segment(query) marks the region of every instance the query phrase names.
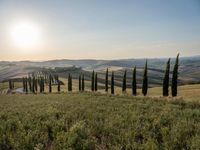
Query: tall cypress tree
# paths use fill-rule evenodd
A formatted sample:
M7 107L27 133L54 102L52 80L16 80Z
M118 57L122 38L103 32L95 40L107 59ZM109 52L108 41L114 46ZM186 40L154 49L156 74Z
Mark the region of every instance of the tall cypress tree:
M137 88L136 75L136 67L134 67L132 78L132 95L135 95L136 97L137 93Z
M70 91L70 72L68 75L68 91Z
M12 89L14 89L14 79L12 82Z
M72 91L72 78L69 72L68 81L68 91Z
M177 86L178 74L179 60L179 53L176 58L176 59L173 71L172 79L172 83L171 87L172 95L173 97L177 96Z
M145 97L147 95L148 87L148 81L147 68L147 61L146 61L144 70L143 81L142 92Z
M52 91L52 83L51 85L52 81L52 77L50 73L49 78L49 93L53 92Z
M81 85L82 87L81 82L81 73L79 76L79 93L81 90Z
M98 89L98 82L97 71L95 74L95 91L99 90Z
M35 90L37 94L38 88L38 79L36 77L35 82Z
M60 82L58 74L56 78L58 86L57 88L59 94L60 92Z
M38 81L39 82L40 92L41 94L42 92L42 78L40 77Z
M35 77L33 77L32 82L32 92L35 93Z
M111 94L114 94L114 72L112 70L111 81Z
M82 91L84 91L85 87L84 78L84 74L82 74Z
M9 89L12 90L12 80L10 78L9 83Z
M25 81L25 91L27 95L28 93L28 81L26 80L28 80L26 76Z
M170 58L169 58L166 64L166 68L164 77L163 82L163 96L168 96L169 94L169 80L170 66Z
M23 76L22 80L23 88L23 92L25 92L25 78Z
M126 75L127 71L125 69L124 73L122 87L122 92L126 92Z
M32 86L31 82L31 78L30 75L28 79L29 87L29 91L32 91Z
M108 67L106 71L105 84L105 91L108 92Z
M94 91L94 73L95 75L94 71L94 69L92 73L91 84L91 91Z
M70 75L70 89L72 92L72 75Z

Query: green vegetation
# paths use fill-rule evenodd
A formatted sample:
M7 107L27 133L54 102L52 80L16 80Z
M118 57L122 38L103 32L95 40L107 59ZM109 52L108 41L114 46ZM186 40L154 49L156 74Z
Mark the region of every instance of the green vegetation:
M145 97L119 96L107 95L85 92L87 93L40 94L36 95L32 94L26 95L0 95L0 149L13 149L17 150L26 149L198 149L200 146L200 104L188 102L184 99L153 98Z

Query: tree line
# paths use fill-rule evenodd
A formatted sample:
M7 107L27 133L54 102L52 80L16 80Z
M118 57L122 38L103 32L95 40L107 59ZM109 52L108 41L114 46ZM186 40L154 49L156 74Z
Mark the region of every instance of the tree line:
M57 91L60 92L61 90L60 85L61 87L61 82L59 79L58 75L54 75L50 73L44 72L46 73L39 73L35 74L33 73L27 77L22 78L23 86L23 91L28 94L29 91L33 93L37 93L38 92L43 93L45 90L45 84L48 85L48 89L50 94L52 91L52 83L56 84L57 86ZM179 59L179 53L176 58L173 70L171 84L171 93L172 97L177 96L178 77ZM162 92L163 96L169 96L170 68L170 63L171 59L169 58L166 63L165 74L164 73L163 84L163 90ZM147 59L144 68L143 78L142 85L142 93L145 97L146 96L148 92L148 64ZM131 85L132 91L132 95L136 96L137 94L137 78L136 74L137 70L136 65L133 69L132 74L132 81ZM98 91L98 73L93 70L91 77L91 91ZM78 88L80 92L81 92L85 91L85 87L84 74L80 74L78 78L79 82L78 83ZM122 86L122 93L126 93L127 85L127 80L126 82L127 76L127 71L125 70L123 75ZM114 75L114 71L113 70L111 74L110 85L110 90L111 94L115 94ZM109 86L109 72L108 67L105 74L105 92L108 92ZM67 90L70 92L72 91L72 75L69 73L67 78L68 80ZM10 90L14 89L14 82L13 80L9 80L9 88ZM43 76L40 75L43 74Z

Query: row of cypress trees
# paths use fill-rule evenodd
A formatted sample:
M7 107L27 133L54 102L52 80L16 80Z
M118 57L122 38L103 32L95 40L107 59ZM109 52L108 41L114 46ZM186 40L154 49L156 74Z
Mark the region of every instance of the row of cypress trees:
M47 80L48 78L49 92L50 94L52 91L52 82L56 80L58 87L57 89L59 93L60 91L60 83L58 75L54 75L54 80L51 74L48 75L50 76L43 78L45 77L41 77L37 78L33 75L33 77L23 78L23 86L24 92L28 93L28 91L35 93L38 91L38 83L40 88L40 93L44 92L45 84L46 83L47 85ZM177 96L177 81L178 77L179 57L179 53L176 58L176 59L172 75L171 92L172 96ZM170 63L171 59L169 58L166 64L165 75L164 73L163 84L163 96L169 96L170 67ZM142 86L142 92L144 96L146 96L148 91L148 70L147 61L146 61L144 69L143 79ZM98 89L98 73L93 70L91 77L91 91L97 91ZM136 71L136 67L134 67L132 75L132 95L136 96L137 94L137 90ZM85 74L80 74L79 77L79 91L85 91L84 75ZM127 70L125 70L124 73L122 83L122 92L124 93L126 92L127 84L127 80L126 82L127 76ZM111 90L111 94L115 94L114 83L114 73L112 70L110 86ZM109 82L108 75L109 77L108 69L109 68L107 68L105 76L105 91L108 92L108 86ZM68 91L72 91L72 77L70 73L69 72L68 79ZM14 82L11 80L9 80L9 87L10 89L14 89Z

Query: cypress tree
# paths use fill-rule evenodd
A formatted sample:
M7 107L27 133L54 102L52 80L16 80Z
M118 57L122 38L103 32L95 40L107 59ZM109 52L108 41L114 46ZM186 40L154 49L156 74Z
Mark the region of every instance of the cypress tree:
M136 75L136 67L134 67L132 78L132 95L135 95L136 97L137 93L137 88Z
M82 87L81 82L81 73L79 76L79 93L81 90L81 85Z
M106 71L105 84L105 91L108 92L108 67Z
M39 79L35 78L35 91L37 94L37 85L38 81L37 80Z
M26 76L25 81L25 91L27 95L28 93L28 81L26 80L28 80Z
M91 91L94 91L94 69L92 73L91 86Z
M98 82L97 71L95 74L95 91L99 90L98 89Z
M35 93L35 77L33 77L32 82L32 92Z
M60 91L60 84L59 77L57 75L57 79L58 89L57 87L59 93Z
M28 79L29 87L29 91L32 91L31 79L30 75Z
M25 80L23 76L22 80L23 88L23 92L25 92Z
M68 91L70 91L70 72L68 75Z
M72 78L70 74L69 73L68 80L68 91L72 91Z
M111 94L114 94L114 72L112 70L111 81Z
M14 89L14 79L12 82L12 89Z
M168 96L169 94L169 80L170 66L170 58L169 58L166 64L166 68L164 77L163 82L163 96Z
M148 81L147 68L147 61L146 61L144 70L143 81L142 92L145 97L147 95L148 87Z
M52 83L51 85L52 81L52 77L53 76L49 75L49 93L53 92L52 91Z
M12 90L12 82L10 78L9 83L9 89Z
M84 73L82 76L82 90L83 92L85 88L84 77Z
M42 87L44 93L45 90L45 81L43 77L42 79L43 83L42 81Z
M171 87L172 95L173 97L177 96L177 86L178 74L179 60L179 53L176 58L176 59L173 71L172 79L172 83Z
M42 79L41 76L38 82L39 82L40 89L40 93L42 93Z
M126 92L126 73L127 71L125 69L124 73L122 86L122 92Z

